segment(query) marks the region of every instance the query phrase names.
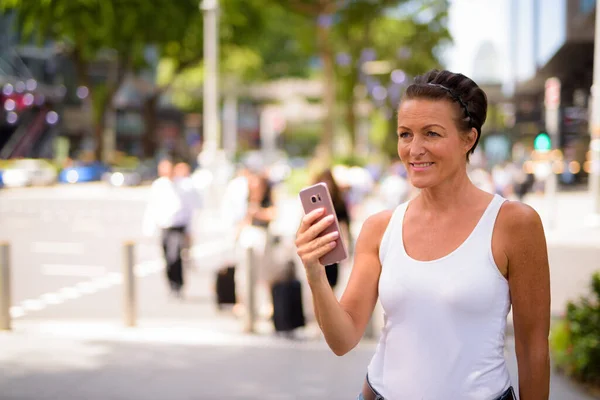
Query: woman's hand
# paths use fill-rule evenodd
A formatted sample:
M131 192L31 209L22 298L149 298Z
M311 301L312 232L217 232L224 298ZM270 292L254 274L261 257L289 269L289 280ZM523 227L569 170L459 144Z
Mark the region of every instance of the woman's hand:
M301 259L310 281L311 277L317 277L324 272L324 267L319 261L320 258L332 250L336 245L336 240L339 236L339 232L333 232L318 238L318 235L326 229L334 220L334 215L329 215L321 219L318 219L324 214L324 209L320 208L312 211L304 216L297 233L295 243L298 255Z

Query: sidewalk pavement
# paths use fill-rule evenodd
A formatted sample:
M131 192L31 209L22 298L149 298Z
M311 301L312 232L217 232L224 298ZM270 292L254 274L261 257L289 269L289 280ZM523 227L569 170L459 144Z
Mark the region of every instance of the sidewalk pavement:
M84 399L89 400L207 400L216 398L229 400L246 399L324 399L337 400L354 399L360 389L367 366L375 350L375 342L366 340L345 356L336 358L320 337L309 340L289 340L266 334L252 335L224 331L222 326L213 326L203 323L152 321L143 322L138 328L126 328L93 321L75 324L55 321L20 323L13 333L0 333L0 367L0 391L2 400ZM562 376L552 374L550 400L591 400L595 398ZM518 387L516 360L513 338L508 338L505 353L512 382Z
M87 319L51 320L27 318L15 320L13 332L0 333L0 369L0 397L4 400L63 399L157 399L301 399L353 399L358 392L369 360L375 348L375 341L365 340L350 354L341 358L333 356L321 338L317 327L312 320L300 335L303 340L291 341L273 336L271 322L264 318L257 322L257 335L243 334L240 319L216 311L207 292L210 288L210 271L199 270L190 274L190 286L194 288L183 303L169 300L161 273L144 278L140 308L140 319L137 328L123 328L119 319ZM559 312L565 300L583 291L599 259L593 235L595 227L588 229L575 213L582 212L585 197L559 194L559 204L572 214L562 217L548 239L551 262L553 311ZM564 377L553 375L551 400L589 400L594 398L584 394ZM516 363L513 340L509 335L507 342L507 363L516 382ZM375 211L377 204L370 204L357 219L354 229L360 229L361 219ZM285 206L289 217L296 204L293 199ZM571 235L586 232L583 245ZM287 229L293 233L297 227L291 223L295 217L290 217ZM526 200L540 207L539 197ZM350 268L344 268L341 284L347 277ZM574 268L573 260L580 260Z

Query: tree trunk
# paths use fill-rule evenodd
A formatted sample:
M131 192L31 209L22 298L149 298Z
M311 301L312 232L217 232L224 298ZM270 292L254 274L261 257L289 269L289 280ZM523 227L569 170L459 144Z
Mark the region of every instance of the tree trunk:
M353 67L346 82L347 86L344 91L347 97L344 99L345 107L345 116L346 124L350 140L350 154L356 154L358 140L357 135L358 134L356 112L357 103L355 93L359 79L358 75L359 73L357 69ZM354 60L358 59L358 57L353 55L352 59L354 65Z
M318 26L318 34L320 45L319 52L323 67L323 88L324 90L323 97L325 109L325 115L323 123L323 130L321 140L318 151L319 155L323 157L327 160L331 159L333 148L333 141L335 129L335 115L336 97L334 59L330 43L330 28L326 26Z
M350 140L350 154L355 154L356 150L357 142L357 122L355 110L355 102L353 96L352 99L346 103L346 123Z
M106 125L104 115L102 115L96 122L94 128L95 150L94 152L96 161L102 161L104 153L104 133Z
M156 138L156 130L158 122L157 113L158 94L153 94L146 98L143 105L143 110L144 128L142 140L143 158L146 159L154 157L157 147L158 138Z

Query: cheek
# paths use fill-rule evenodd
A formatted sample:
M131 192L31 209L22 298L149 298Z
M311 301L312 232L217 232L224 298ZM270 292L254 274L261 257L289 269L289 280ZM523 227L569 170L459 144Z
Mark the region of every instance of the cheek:
M403 159L409 154L410 150L410 145L399 140L397 144L397 150L400 158Z

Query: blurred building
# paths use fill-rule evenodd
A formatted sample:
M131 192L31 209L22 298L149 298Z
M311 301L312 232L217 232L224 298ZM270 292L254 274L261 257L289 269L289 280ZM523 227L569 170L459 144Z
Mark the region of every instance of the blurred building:
M556 76L561 82L560 99L559 147L563 152L580 161L584 160L589 143L589 135L588 122L590 91L593 75L594 39L596 0L511 0L510 58L513 67L515 123L514 130L520 137L520 141L528 147L532 146L535 135L546 129L544 118L544 101L545 83L548 78Z
M585 159L589 143L588 119L590 91L593 73L594 39L596 0L453 0L449 14L449 27L455 42L446 57L448 68L469 75L485 89L491 99L487 128L482 139L482 147L487 158L501 159L511 152L512 146L517 142L526 152L533 149L533 141L537 134L546 130L544 98L546 80L554 76L560 80L559 141L558 146L566 157L582 163ZM580 175L585 176L583 169Z
M484 1L464 0L453 0L450 7L448 28L453 38L453 43L444 56L448 70L465 74L477 82L487 94L489 106L488 117L483 129L480 145L480 163L489 166L506 161L511 157L511 145L514 140L512 133L512 110L510 98L511 62L510 55L512 51L507 33L510 29L510 0L488 0Z
M15 14L0 15L0 158L40 157L53 158L54 139L59 137L68 143L68 155L75 158L82 154L91 153L95 147L93 113L90 98L92 89L80 85L75 65L62 48L51 40L41 44L24 42L17 29ZM158 56L149 48L147 52L148 69L134 75L129 74L115 97L106 122L107 133L104 145L111 149L142 157L145 145L153 150L170 150L178 149L184 152L188 147L185 139L185 115L170 103L168 96L159 96L151 103L146 101L153 92L155 69L158 62ZM100 53L95 61L89 65L86 78L92 86L115 79L116 70L112 52L108 50ZM153 124L154 137L148 138L145 133L147 123Z
M54 78L56 71L56 55L51 45L34 46L28 45L17 46L21 38L14 29L14 14L0 15L0 158L46 157L52 155L52 141L59 134L60 128L61 101L65 91L63 86L57 84Z

